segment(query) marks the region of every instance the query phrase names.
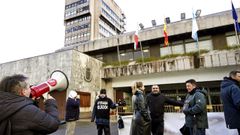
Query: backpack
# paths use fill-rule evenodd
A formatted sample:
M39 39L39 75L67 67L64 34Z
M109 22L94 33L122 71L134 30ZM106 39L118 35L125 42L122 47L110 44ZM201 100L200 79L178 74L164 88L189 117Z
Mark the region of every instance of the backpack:
M118 123L118 128L120 129L124 128L124 122L121 116L119 116Z

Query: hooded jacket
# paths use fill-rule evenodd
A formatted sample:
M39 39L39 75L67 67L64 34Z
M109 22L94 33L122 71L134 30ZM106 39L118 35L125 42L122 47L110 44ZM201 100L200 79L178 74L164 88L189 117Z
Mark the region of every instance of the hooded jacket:
M207 91L205 90L201 90L197 88L195 88L191 92L190 91L186 97L183 108L183 111L185 115L185 123L187 127L193 127L195 124L197 127L198 128L208 128L208 121L207 114L206 103L206 99Z
M58 118L58 112L57 108L56 101L52 99L46 100L45 105L45 112L36 107L31 99L26 97L16 95L11 93L0 91L0 134L15 135L39 135L48 134L53 132L57 130L60 122Z
M116 108L116 104L114 103L113 102L111 99L106 96L102 98L100 95L99 98L96 100L93 108L92 117L91 121L94 121L96 118L96 124L107 125L111 124L109 123L110 115L110 109L114 109Z
M75 121L79 119L80 109L79 110L80 106L80 100L78 99L74 99L70 97L67 99L66 108L66 114L65 118L67 122L71 121Z
M240 128L240 90L239 85L237 81L227 77L224 77L224 79L221 83L221 98L223 102L223 106L226 123L226 126L231 129Z

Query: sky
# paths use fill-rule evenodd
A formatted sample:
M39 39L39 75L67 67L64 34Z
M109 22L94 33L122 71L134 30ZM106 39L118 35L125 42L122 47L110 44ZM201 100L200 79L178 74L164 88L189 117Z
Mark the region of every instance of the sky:
M1 16L0 25L0 63L3 63L44 54L51 53L58 49L64 47L64 8L65 0L5 0L1 0L0 5L0 18ZM140 22L146 27L151 27L151 20L155 19L158 25L163 24L164 17L170 17L171 22L180 21L180 13L186 12L186 18L192 18L192 9L201 9L201 16L231 9L231 0L158 0L115 0L116 2L121 8L125 14L126 18L126 28L127 32L136 30ZM232 0L236 9L240 7L240 0Z

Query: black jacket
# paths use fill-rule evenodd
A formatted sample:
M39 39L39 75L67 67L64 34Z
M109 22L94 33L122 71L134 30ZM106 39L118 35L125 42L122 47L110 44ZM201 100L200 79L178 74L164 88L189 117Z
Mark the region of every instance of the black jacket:
M231 129L240 128L240 89L239 84L237 81L230 78L225 77L221 84L221 98L223 102L224 112L226 123L227 127Z
M79 113L80 101L81 100L77 99L68 98L67 100L66 107L66 111L65 120L68 121L74 121L79 119Z
M155 93L157 94L151 93L149 93L146 98L146 101L150 111L150 116L151 114L152 121L159 121L163 122L164 120L164 105L167 104L177 106L183 106L183 103L181 102L176 101L169 98L160 93Z
M34 105L32 100L29 98L16 95L11 93L5 92L0 91L0 124L0 133L4 132L4 128L2 126L8 127L6 128L10 130L11 130L11 135L39 135L48 134L53 132L57 130L60 122L58 118L58 113L59 115L57 108L56 101L52 99L46 100L45 105L45 112L41 110ZM6 124L1 124L3 123L8 123Z
M99 97L95 102L92 114L92 120L93 122L96 117L96 124L98 124L109 125L110 113L110 109L114 109L116 108L116 104L114 104L112 100L106 96L103 98L102 99L99 95Z

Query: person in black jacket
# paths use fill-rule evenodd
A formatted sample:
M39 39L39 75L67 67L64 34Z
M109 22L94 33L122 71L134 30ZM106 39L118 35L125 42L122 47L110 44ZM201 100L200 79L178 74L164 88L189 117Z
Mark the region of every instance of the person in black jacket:
M234 70L236 71L232 71L229 73L229 77L224 77L224 79L221 83L221 93L220 91L221 98L223 102L224 114L227 128L232 129L238 129L238 134L240 135L240 84L239 86L240 80L240 70Z
M46 97L45 102L45 111L40 110L36 105L35 107L33 100L35 97L29 98L30 96L31 90L27 81L28 78L20 74L9 76L3 78L0 83L0 134L3 135L41 135L48 134L52 133L57 130L60 123L60 121L58 117L59 113L58 113L56 100L51 96L49 94L44 97Z
M95 120L97 127L98 135L102 135L104 130L104 135L110 135L110 108L113 109L114 109L119 105L114 103L113 102L110 98L107 97L106 93L106 89L102 89L101 88L99 97L95 102L92 113L92 117L91 122L95 122L93 121Z
M153 135L163 135L164 133L164 105L166 104L178 106L183 106L183 103L181 102L176 101L169 98L165 96L161 93L158 85L153 85L151 89L152 89L151 93L148 94L146 98L146 101L148 106L150 110L150 115L152 120L151 123L151 131Z
M79 118L80 108L80 97L81 96L77 95L77 92L73 90L72 89L69 93L69 94L66 105L66 113L65 118L67 125L67 127L65 135L74 135L75 132L76 122Z

